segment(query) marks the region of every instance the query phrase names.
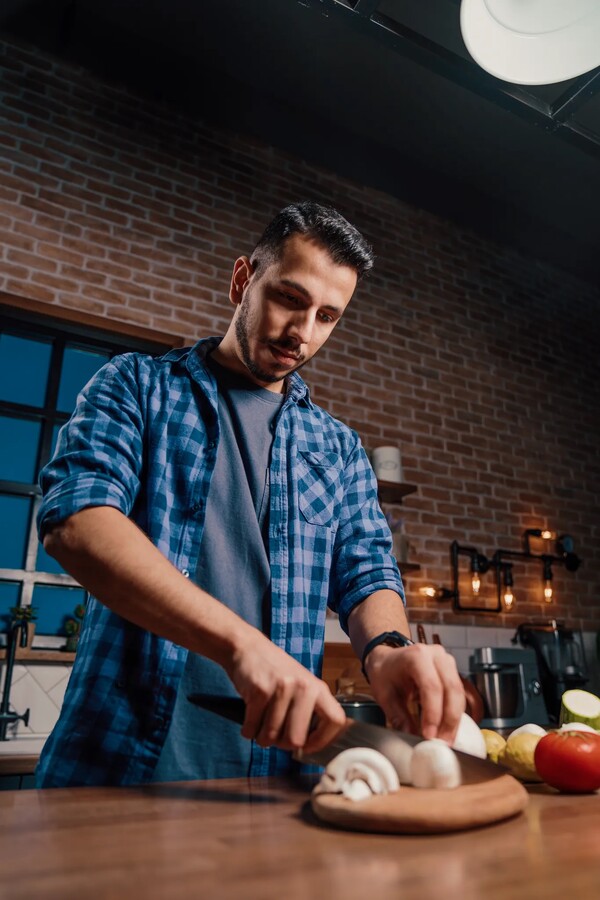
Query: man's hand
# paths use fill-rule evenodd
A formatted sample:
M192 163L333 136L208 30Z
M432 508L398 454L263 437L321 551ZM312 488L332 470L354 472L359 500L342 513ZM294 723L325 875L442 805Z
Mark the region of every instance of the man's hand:
M466 702L465 695L454 658L438 645L415 644L407 647L398 648L382 645L375 647L367 657L365 667L375 699L383 709L393 727L429 738L439 737L452 745Z
M275 746L285 750L296 750L301 748L307 753L322 749L339 733L346 720L343 709L334 698L325 682L315 677L304 667L262 635L256 633L251 640L238 649L230 666L226 666L227 673L246 704L246 715L242 733L245 738L256 740L262 746Z

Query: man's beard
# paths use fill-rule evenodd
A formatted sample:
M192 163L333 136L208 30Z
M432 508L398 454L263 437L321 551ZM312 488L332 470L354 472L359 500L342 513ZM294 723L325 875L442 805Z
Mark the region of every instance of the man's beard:
M250 354L250 347L248 335L248 324L250 316L250 298L248 290L241 301L235 325L235 334L241 351L242 361L252 375L259 381L265 383L277 383L292 372L297 370L308 361L304 356L300 356L297 365L287 371L283 376L264 371L255 363ZM289 341L263 341L262 343L290 351L291 345Z

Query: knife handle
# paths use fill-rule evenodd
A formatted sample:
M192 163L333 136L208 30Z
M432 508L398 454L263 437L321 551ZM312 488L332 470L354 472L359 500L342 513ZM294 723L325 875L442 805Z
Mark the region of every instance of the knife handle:
M234 697L222 695L214 695L199 693L191 693L187 698L189 702L207 711L214 713L235 723L243 725L245 719L246 707L245 701L240 697ZM315 730L318 723L318 716L313 714L309 730L309 733Z
M234 697L222 695L213 695L198 693L188 695L188 701L210 712L220 715L220 716L242 726L245 718L246 705L244 701L241 697Z

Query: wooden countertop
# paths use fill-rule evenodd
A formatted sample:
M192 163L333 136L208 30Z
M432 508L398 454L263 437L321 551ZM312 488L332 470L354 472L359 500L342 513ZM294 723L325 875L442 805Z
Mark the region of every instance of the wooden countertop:
M306 807L310 787L275 779L174 783L136 788L88 788L0 792L0 896L18 900L53 898L106 898L137 897L176 900L180 898L283 900L428 900L441 895L462 900L549 900L570 897L587 900L600 896L600 795L576 796L558 795L549 788L533 786L528 811L513 820L472 831L441 836L389 836L337 831L318 823Z

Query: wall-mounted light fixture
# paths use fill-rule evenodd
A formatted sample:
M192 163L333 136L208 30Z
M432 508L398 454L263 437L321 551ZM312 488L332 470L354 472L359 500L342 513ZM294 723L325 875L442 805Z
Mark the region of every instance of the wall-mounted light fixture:
M531 528L524 531L522 539L524 552L531 553L531 547L530 545L531 539L540 539L544 541L556 541L556 533L546 529L537 529Z
M429 585L420 588L421 594L440 601L452 600L455 611L491 613L512 610L516 602L513 590L513 563L506 560L512 560L524 563L532 561L542 566L543 592L544 601L550 604L553 600L552 565L564 565L567 571L574 572L580 567L581 560L574 552L573 538L566 534L557 538L555 533L544 529L527 529L523 535L523 550L496 549L491 557L487 557L472 546L460 545L456 540L450 544L450 564L452 576L452 588ZM481 577L491 569L495 572L496 588L496 605L465 604L461 602L459 586L459 556L466 556L470 559L471 591L473 597L479 598L481 586ZM555 541L555 553L537 553L532 550L530 540Z

